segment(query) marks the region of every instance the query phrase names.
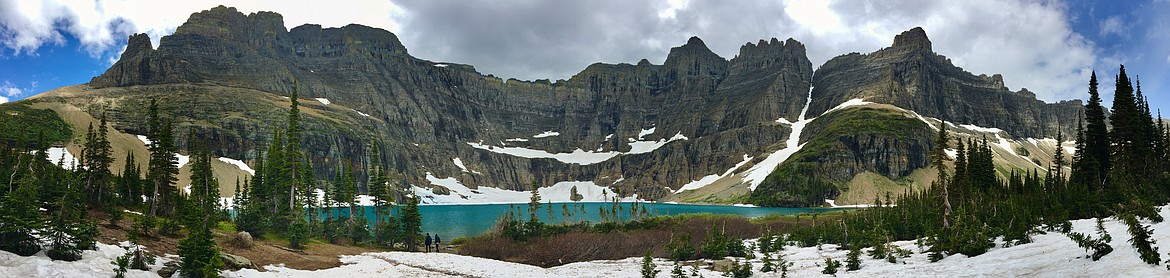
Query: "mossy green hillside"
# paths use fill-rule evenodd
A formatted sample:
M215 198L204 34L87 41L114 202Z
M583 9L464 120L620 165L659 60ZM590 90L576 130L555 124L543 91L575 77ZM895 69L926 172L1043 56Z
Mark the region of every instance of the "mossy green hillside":
M858 174L869 171L889 176L904 176L913 170L925 166L925 153L929 149L931 129L911 114L895 108L862 106L835 111L820 117L809 124L803 134L813 134L802 140L806 142L802 149L776 168L750 196L751 202L758 205L799 207L821 205L826 198L832 198L839 194L842 186Z
M18 142L35 143L42 139L48 144L67 142L72 136L72 129L57 113L47 109L34 109L22 103L5 103L0 105L0 141L9 144Z

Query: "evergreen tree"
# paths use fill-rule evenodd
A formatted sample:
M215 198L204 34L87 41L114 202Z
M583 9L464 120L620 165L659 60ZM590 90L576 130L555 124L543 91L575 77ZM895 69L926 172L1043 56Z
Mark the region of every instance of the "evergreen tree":
M104 205L102 200L109 186L112 175L109 170L109 167L112 162L112 155L110 143L107 138L108 130L104 111L100 118L99 128L95 131L91 123L86 139L82 153L82 163L85 167L85 179L86 199L90 204L99 205Z
M846 266L846 271L853 271L858 270L861 268L859 256L861 255L860 247L856 246L850 249L850 251L847 255Z
M301 184L302 180L298 178L302 175L300 169L303 158L303 151L300 144L301 138L301 132L299 111L298 104L298 83L294 80L293 92L290 98L290 110L289 112L286 133L287 136L285 150L286 167L288 167L290 177L288 202L290 211L300 211L300 207L296 205L296 190ZM293 213L298 215L300 213Z
M1078 152L1083 152L1080 161L1084 164L1079 181L1096 191L1104 190L1106 177L1111 167L1109 156L1109 139L1104 108L1100 105L1102 101L1097 90L1098 82L1094 71L1090 79L1089 90L1090 98L1085 107L1085 115L1086 127L1084 131L1084 137L1085 141L1083 150L1078 148Z
M160 214L165 215L172 215L177 205L177 192L173 185L177 180L176 176L178 172L177 159L173 142L173 128L171 123L160 118L156 101L152 98L148 113L148 138L150 142L149 149L151 155L148 165L147 179L152 187L150 201L150 210L147 217L153 217Z
M674 264L671 273L671 278L685 278L686 276L683 271L678 261L674 261Z
M219 252L210 230L217 222L216 214L220 211L218 207L219 185L210 168L210 153L200 146L196 148L193 154L191 179L192 183L190 197L185 203L185 219L188 235L179 242L178 254L182 257L180 265L181 272L186 277L217 277L219 269L223 264L219 257Z
M951 160L945 151L948 147L949 143L949 139L946 128L945 120L939 122L939 131L935 143L934 149L930 152L930 159L931 165L937 169L938 175L936 182L942 189L942 198L944 205L944 211L943 218L944 228L950 226L951 205L950 196L948 189L947 175L945 167L945 162Z
M37 190L32 175L24 175L16 184L14 190L6 194L0 207L0 250L11 252L21 256L30 256L41 250L36 238L37 232L44 226L38 210L37 199Z
M45 234L50 243L46 255L55 260L74 261L81 259L81 253L82 245L93 245L88 243L83 244L82 241L93 241L83 233L84 227L81 223L81 212L85 209L84 205L79 204L78 187L66 188L53 204L56 208L52 213Z
M418 209L418 205L419 199L415 196L410 196L401 208L402 241L405 245L408 251L417 251L417 245L421 245L423 236L422 232L421 223L422 219Z
M652 278L656 277L660 270L655 269L655 266L653 262L653 258L648 250L642 258L641 269L641 277L646 278Z
M1112 112L1109 119L1112 127L1108 134L1113 168L1109 172L1112 182L1108 185L1111 190L1106 193L1107 203L1117 203L1123 192L1121 186L1139 186L1147 178L1145 168L1149 162L1146 158L1150 151L1146 133L1146 122L1142 117L1142 110L1134 95L1134 89L1122 65L1116 81L1116 86Z
M141 172L140 168L135 159L135 157L131 152L127 152L122 174L119 178L119 195L121 195L122 205L128 208L135 208L142 203L144 194L142 186Z

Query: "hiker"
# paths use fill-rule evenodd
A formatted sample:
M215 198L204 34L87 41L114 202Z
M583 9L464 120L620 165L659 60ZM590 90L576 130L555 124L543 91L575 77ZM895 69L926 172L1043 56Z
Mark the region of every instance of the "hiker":
M441 241L438 234L437 233L434 237L435 251L438 252L439 252L440 246L440 241Z
M432 238L430 234L428 232L426 235L425 242L426 252L429 252L432 242Z

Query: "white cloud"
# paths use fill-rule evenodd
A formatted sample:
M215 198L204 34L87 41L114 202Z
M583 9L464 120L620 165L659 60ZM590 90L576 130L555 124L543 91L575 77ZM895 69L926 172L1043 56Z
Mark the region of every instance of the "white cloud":
M0 86L0 94L1 94L7 97L19 97L25 90L13 85L10 81L6 80Z
M1166 59L1167 63L1170 63L1170 55L1168 55ZM1170 1L1170 0L1167 0L1169 1Z
M63 44L65 33L75 36L93 57L109 59L110 55L117 57L117 46L124 44L128 35L136 33L147 33L156 47L162 36L170 34L193 13L221 5L232 6L247 14L258 11L273 11L283 14L287 29L307 23L320 24L324 27L338 27L355 23L396 31L398 26L394 19L402 15L401 10L391 2L383 0L362 0L340 4L335 1L296 0L292 1L267 0L253 1L202 0L188 1L118 0L97 1L75 0L0 0L0 45L18 54L35 55L37 49L46 44Z
M681 45L689 36L700 36L714 52L726 58L735 57L741 45L761 39L792 37L804 43L815 67L838 55L853 52L868 53L889 45L894 35L919 25L925 28L937 52L952 59L955 64L977 74L1003 73L1006 85L1016 90L1025 86L1047 101L1080 97L1097 52L1091 42L1070 29L1067 8L1062 2L1040 0L932 1L924 0L856 1L795 0L783 2L767 0L726 2L712 0L608 1L555 3L508 0L469 3L461 1L371 0L349 2L297 0L293 1L264 0L250 1L205 0L183 1L118 0L0 0L0 45L17 53L33 54L42 45L62 42L64 33L76 36L88 51L105 61L115 58L130 33L147 33L157 47L159 38L172 32L192 14L221 4L237 7L241 12L274 11L283 15L288 28L311 22L332 28L355 23L386 29L397 33L413 54L421 58L474 64L482 72L524 79L566 79L595 61L636 63L641 57L660 64L671 46Z
M1122 35L1124 25L1120 16L1112 16L1100 22L1099 31L1102 36L1113 34Z
M0 103L4 103L9 102L9 99L6 97L0 96Z

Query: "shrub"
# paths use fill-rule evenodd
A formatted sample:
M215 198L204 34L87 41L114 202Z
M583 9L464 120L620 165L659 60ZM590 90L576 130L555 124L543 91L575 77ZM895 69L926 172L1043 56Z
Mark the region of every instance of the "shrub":
M653 258L650 251L647 251L642 259L641 268L641 276L644 278L653 278L661 271L656 269L653 262Z
M822 272L824 274L835 275L837 272L841 264L839 261L832 260L831 258L825 258L825 267Z
M851 249L847 256L846 265L846 270L849 271L859 270L861 267L859 258L861 253L860 248L855 246L855 247Z

